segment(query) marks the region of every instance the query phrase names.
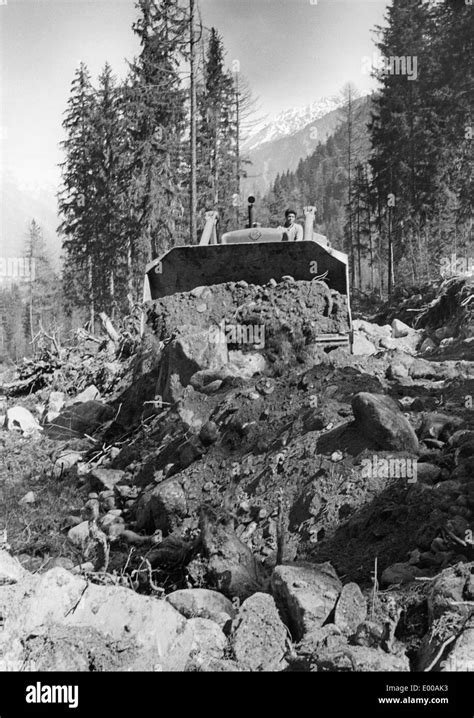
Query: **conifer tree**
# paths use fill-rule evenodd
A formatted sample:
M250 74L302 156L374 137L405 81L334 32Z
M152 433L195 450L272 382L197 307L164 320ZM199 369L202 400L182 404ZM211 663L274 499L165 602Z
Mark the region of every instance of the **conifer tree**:
M181 243L188 236L185 221L185 207L187 200L185 184L187 165L184 139L186 95L181 83L180 66L187 53L187 17L176 0L138 0L137 7L140 14L132 28L140 40L140 54L131 65L126 91L125 115L127 126L127 150L129 165L129 179L130 227L135 228L129 240L129 262L131 271L140 279L144 264L175 244Z
M100 263L101 272L96 288L100 306L113 316L116 308L126 306L127 280L127 244L130 228L127 221L128 212L127 201L128 177L128 167L126 159L125 127L123 113L123 91L118 85L107 62L98 80L95 106L92 120L94 131L92 159L96 204L97 232L98 241L95 253L96 260Z
M200 168L198 180L199 201L198 207L202 215L206 209L215 209L219 212L220 228L222 232L234 226L235 209L233 198L239 191L239 176L240 168L236 171L238 145L238 131L236 119L235 90L234 81L230 72L225 69L224 58L224 49L222 39L216 30L212 27L209 39L203 79L198 95L198 101L200 117L198 139L198 163Z
M66 297L76 305L87 307L91 324L93 327L96 301L97 272L100 268L100 262L96 262L97 237L96 226L96 199L93 181L93 157L95 141L93 127L93 121L96 101L88 69L85 64L81 63L75 74L63 126L66 132L66 139L61 143L66 156L61 166L63 185L58 197L59 211L62 216L62 221L59 228L64 237L63 243L65 272L63 278Z

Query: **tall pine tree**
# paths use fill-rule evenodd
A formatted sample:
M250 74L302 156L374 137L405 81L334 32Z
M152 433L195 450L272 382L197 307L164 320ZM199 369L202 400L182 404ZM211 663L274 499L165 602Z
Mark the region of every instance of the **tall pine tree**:
M97 273L102 269L96 253L98 246L97 238L96 191L93 181L94 125L93 121L96 105L96 100L89 73L85 64L81 63L72 82L71 93L63 125L66 132L66 139L61 143L66 156L65 161L61 164L63 185L58 197L59 211L63 218L58 230L63 234L64 265L63 278L65 295L72 304L87 307L90 323L93 327L96 305Z
M141 50L139 56L131 65L126 91L125 115L127 126L127 148L130 182L128 199L131 213L130 226L135 229L129 240L129 262L131 271L141 279L144 264L187 237L185 222L186 190L186 145L184 141L186 93L181 84L180 69L187 55L188 17L176 0L138 0L139 17L132 28L139 38Z
M202 215L206 209L218 210L221 233L235 226L235 209L234 196L239 193L239 181L240 165L238 168L238 131L236 113L236 93L232 74L225 69L223 41L218 32L212 27L209 39L202 83L198 93L198 101L200 117L198 137L198 161L199 171L198 180L199 208Z

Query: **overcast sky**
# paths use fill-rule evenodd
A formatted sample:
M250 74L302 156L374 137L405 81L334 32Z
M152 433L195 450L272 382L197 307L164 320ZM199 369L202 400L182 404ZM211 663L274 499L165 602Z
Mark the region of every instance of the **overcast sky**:
M57 163L62 159L58 144L62 137L61 122L74 72L81 60L87 63L94 80L107 60L119 77L126 73L126 58L131 59L139 48L131 27L136 15L134 0L0 0L0 122L2 134L2 167L24 181L54 182L58 177ZM373 88L373 80L361 72L361 60L374 52L372 27L383 22L388 0L228 0L200 0L203 22L207 27L216 26L224 39L229 67L233 60L239 60L242 73L247 77L263 113L271 116L290 107L305 105L321 97L337 95L344 84L350 80L364 93Z

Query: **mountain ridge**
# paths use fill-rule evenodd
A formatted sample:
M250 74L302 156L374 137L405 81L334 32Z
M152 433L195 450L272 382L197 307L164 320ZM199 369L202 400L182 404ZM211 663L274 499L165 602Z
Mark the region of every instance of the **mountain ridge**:
M341 103L335 98L322 98L307 105L288 108L277 115L263 126L250 135L243 143L242 147L244 151L250 152L255 150L261 145L284 137L293 135L311 123L339 107Z

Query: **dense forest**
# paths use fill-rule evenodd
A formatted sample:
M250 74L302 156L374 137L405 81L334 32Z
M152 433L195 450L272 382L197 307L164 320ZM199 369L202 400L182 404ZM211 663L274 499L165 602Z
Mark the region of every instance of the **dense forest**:
M251 102L238 68L227 69L223 40L216 29L202 26L197 0L137 0L137 18L132 28L141 46L123 81L117 80L108 62L95 82L84 62L76 69L64 117L62 184L58 196L60 233L63 240L62 277L54 276L41 241L41 228L33 221L26 234L25 257L36 258L36 277L0 290L4 319L0 334L2 353L15 359L36 350L45 336L59 337L86 321L92 331L98 313L104 311L115 320L128 314L141 298L145 264L176 244L197 243L206 209L218 209L221 232L244 221L240 185L247 163L241 152L243 118ZM342 88L339 128L292 172L278 176L261 203L259 218L263 223L279 224L285 207L294 206L300 215L305 204L317 204L317 229L349 255L352 286L366 292L391 293L395 287L436 278L452 253L471 262L471 236L472 42L474 35L473 7L463 0L432 1L392 0L384 26L376 29L378 58L369 69L380 83L372 96L361 99L352 84Z
M47 274L55 292L51 308L51 291L46 291L38 274L7 285L0 292L3 321L0 333L0 353L15 360L41 347L40 337L64 335L84 322L93 332L98 313L104 311L113 318L124 317L141 299L145 264L172 246L198 241L206 209L218 209L220 232L239 218L239 181L244 174L246 161L238 149L252 99L244 78L239 77L239 68L226 69L224 42L216 29L203 27L195 0L137 0L137 18L132 28L139 40L140 50L123 82L117 80L108 62L95 83L86 65L82 62L75 72L64 117L62 180L58 201L63 252L61 277L55 277L50 266ZM35 246L36 266L47 263L39 226L26 232L24 256ZM31 311L32 286L35 310Z
M140 40L140 54L130 65L126 81L118 84L107 64L94 88L86 65L81 64L74 79L64 123L67 138L64 142L63 186L59 195L59 208L62 219L60 230L64 238L64 293L69 305L87 308L91 326L97 311L105 311L111 315L122 312L141 299L144 266L172 246L197 241L197 233L206 209L218 209L222 231L226 227L233 196L238 193L241 168L238 151L238 90L235 76L225 68L223 41L216 30L205 31L198 21L193 1L184 8L177 0L138 0L139 16L132 28Z
M471 62L474 25L472 6L462 0L447 0L443 2L415 2L411 0L395 0L387 11L386 25L378 30L377 53L371 68L381 87L372 97L360 101L355 87L344 87L340 128L324 145L320 144L311 156L301 161L296 171L277 177L271 190L262 200L271 222L281 215L281 206L295 205L299 212L305 204L317 204L319 230L328 235L334 245L349 253L352 287L382 293L391 292L395 286L415 284L438 277L453 254L468 267L472 262L472 190L471 186L473 71Z

